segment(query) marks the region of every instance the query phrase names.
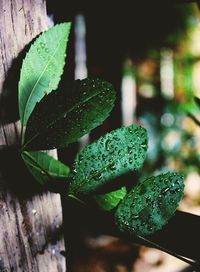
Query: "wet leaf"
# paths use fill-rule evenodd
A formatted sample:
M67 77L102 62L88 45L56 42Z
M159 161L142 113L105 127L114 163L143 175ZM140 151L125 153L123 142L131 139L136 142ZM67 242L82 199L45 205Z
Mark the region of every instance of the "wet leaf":
M77 156L74 163L74 175L71 182L70 187L71 192L76 195L79 194L87 194L93 192L112 179L117 177L130 171L138 170L142 165L144 161L147 149L147 134L145 129L140 126L131 125L131 126L119 128L109 133L102 137L97 141L85 147Z
M27 125L24 148L27 150L34 150L60 148L66 146L70 143L77 141L80 137L87 133L102 123L108 116L113 107L115 99L115 93L111 84L105 81L98 79L90 79L89 78L82 80L77 80L68 85L67 89L58 91L45 96L40 103L38 103L30 117Z
M133 188L131 192L127 194L118 207L115 214L116 223L119 227L121 231L125 232L134 233L140 236L144 236L152 234L162 228L174 214L177 207L183 195L184 185L183 175L179 173L171 173L169 172L155 177L151 177L141 182Z

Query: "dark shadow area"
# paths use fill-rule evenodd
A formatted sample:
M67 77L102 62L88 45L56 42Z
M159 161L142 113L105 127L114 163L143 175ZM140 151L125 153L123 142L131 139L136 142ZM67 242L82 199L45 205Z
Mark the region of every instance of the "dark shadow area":
M195 215L183 212L177 211L174 216L162 230L156 233L150 237L148 237L149 240L155 242L164 248L168 248L172 251L176 252L180 255L190 258L197 261L200 261L200 249L199 251L200 237L199 233L200 227L200 216Z
M78 251L84 249L84 237L91 236L95 237L104 234L118 237L129 244L135 243L144 244L146 243L135 236L131 236L120 232L114 222L114 215L109 212L102 212L91 206L85 206L73 200L63 200L63 204L64 218L66 223L64 231L65 235L68 252L67 254L74 254ZM200 217L195 215L183 212L177 211L175 215L163 229L151 236L147 236L147 240L151 241L173 253L190 259L199 262L200 258L200 252L198 249L200 241L199 233L200 225ZM73 260L74 256L69 256L68 261ZM145 245L152 247L150 243Z
M39 194L44 192L44 188L40 185L37 182L30 173L26 167L16 146L12 146L14 147L6 147L1 150L0 151L0 173L1 171L3 177L2 181L1 186L5 187L9 189L9 191L13 193L21 198L25 198L24 199L32 197L34 195L39 193Z
M20 72L22 64L22 62L26 54L26 53L30 47L32 42L31 42L19 53L18 57L13 60L11 67L7 73L7 75L3 85L3 92L1 96L1 102L0 107L1 111L0 113L1 119L5 122L3 123L8 123L17 121L19 119L18 102L18 84L20 76Z
M62 199L63 207L64 218L65 224L64 233L66 244L66 255L67 267L69 272L75 271L74 266L77 261L77 256L80 261L80 267L82 270L84 266L88 265L91 260L102 261L106 263L109 258L108 264L109 262L110 266L104 271L115 271L111 269L112 265L117 263L122 264L131 269L132 263L137 255L137 249L133 245L129 245L125 243L121 240L117 240L111 253L108 248L93 248L89 246L87 242L87 238L94 238L104 234L114 236L119 236L119 232L116 227L113 220L113 215L109 213L102 212L98 210L91 206L85 206L73 200ZM125 253L118 249L126 248Z
M117 93L116 104L107 122L109 122L109 130L117 128L121 126L121 88L122 66L124 61L128 56L137 62L144 58L150 48L160 49L165 46L170 47L174 47L181 36L185 34L186 25L185 20L190 11L183 8L187 5L178 5L187 1L152 1L148 2L140 1L127 1L124 3L111 1L107 2L103 1L97 3L90 2L68 1L67 10L65 7L65 2L63 1L58 4L52 0L48 0L47 5L48 13L53 14L55 23L66 21L70 21L74 22L74 16L81 13L85 16L87 30L86 34L87 54L87 60L88 76L103 78L112 83ZM65 80L73 77L73 62L69 53L64 76ZM70 38L74 38L73 27ZM70 43L67 50L72 50L70 47L72 43ZM169 37L170 33L174 33L172 38ZM95 132L90 134L95 138Z
M93 194L103 194L111 192L119 189L123 186L126 186L127 190L129 191L137 184L138 180L138 176L136 172L130 172L126 174L124 174L116 178L110 180L106 183L102 185L98 188L97 188Z

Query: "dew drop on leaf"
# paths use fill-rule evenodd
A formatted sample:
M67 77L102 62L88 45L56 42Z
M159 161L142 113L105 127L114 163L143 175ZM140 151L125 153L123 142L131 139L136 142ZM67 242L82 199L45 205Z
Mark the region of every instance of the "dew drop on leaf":
M136 233L137 235L144 236L149 235L161 229L168 221L174 214L179 202L183 195L184 183L182 174L178 173L171 173L169 172L155 177L151 177L143 181L140 181L129 193L122 201L119 205L116 211L115 216L116 222L119 227L121 231L132 233ZM129 224L128 228L124 223L126 220ZM133 219L136 214L140 217Z
M107 170L112 172L112 171L116 170L116 166L115 163L110 164L107 168Z
M127 150L128 152L128 154L132 154L133 152L133 150L131 146L128 146Z
M133 164L131 163L133 163L133 159L131 158L129 158L129 163Z
M101 179L102 176L101 173L96 173L98 174L94 175L94 179L97 181Z

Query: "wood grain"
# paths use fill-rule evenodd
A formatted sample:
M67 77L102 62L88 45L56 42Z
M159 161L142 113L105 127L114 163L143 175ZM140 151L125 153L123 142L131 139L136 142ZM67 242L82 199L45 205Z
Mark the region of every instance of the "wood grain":
M38 189L32 193L26 194L26 186L29 187L29 179L22 181L23 175L21 176L20 169L15 169L16 160L13 161L14 156L8 155L8 163L6 160L6 155L2 156L2 150L6 154L6 148L17 144L19 139L20 122L18 121L17 104L17 84L19 73L19 68L21 64L19 54L29 42L41 32L47 28L46 4L44 0L0 0L0 148L0 242L0 271L4 272L8 271L49 272L65 271L65 259L61 253L64 249L64 241L62 233L62 214L61 203L59 194L55 194ZM6 173L5 169L9 168L11 173ZM9 167L6 168L2 169L2 165ZM18 187L18 190L14 190L14 188ZM24 194L19 192L24 190ZM8 175L10 177L8 182Z

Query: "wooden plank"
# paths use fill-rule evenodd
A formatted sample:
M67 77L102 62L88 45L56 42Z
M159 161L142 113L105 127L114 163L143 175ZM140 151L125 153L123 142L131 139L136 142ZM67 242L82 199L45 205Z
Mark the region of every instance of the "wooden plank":
M30 193L26 194L26 187L29 181L20 182L20 170L15 168L16 160L12 163L13 157L6 161L6 156L2 156L2 149L6 155L5 147L6 146L17 144L18 138L18 133L20 126L20 122L7 122L7 113L13 111L12 107L4 107L13 103L7 105L7 100L11 99L16 99L17 95L18 66L15 71L13 69L13 83L9 73L15 63L15 59L28 43L39 33L47 28L46 3L44 0L0 0L0 148L0 242L0 271L48 272L65 271L65 259L61 253L64 249L64 241L62 233L62 213L60 195L47 192ZM10 172L17 172L9 182L4 168L2 172L2 165L8 165L10 162ZM18 190L13 190L14 183ZM18 193L24 190L25 194ZM16 115L13 120L17 120ZM4 83L8 80L8 84Z

